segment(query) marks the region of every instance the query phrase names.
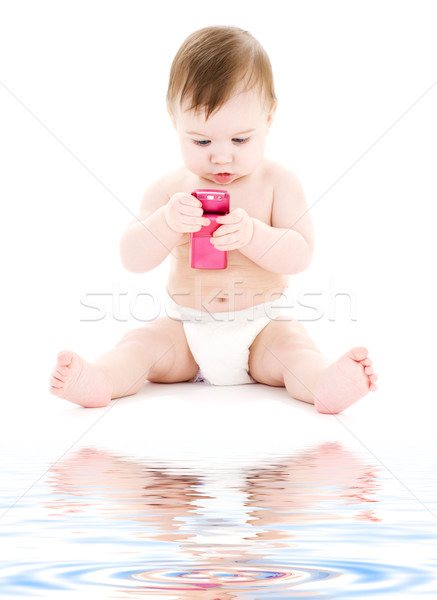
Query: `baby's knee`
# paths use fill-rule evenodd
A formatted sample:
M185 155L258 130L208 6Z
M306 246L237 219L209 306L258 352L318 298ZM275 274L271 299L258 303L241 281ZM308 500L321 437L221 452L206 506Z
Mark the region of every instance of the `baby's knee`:
M165 331L164 331L150 323L142 327L133 329L125 333L118 344L145 345L149 346L153 344L155 346L166 336Z

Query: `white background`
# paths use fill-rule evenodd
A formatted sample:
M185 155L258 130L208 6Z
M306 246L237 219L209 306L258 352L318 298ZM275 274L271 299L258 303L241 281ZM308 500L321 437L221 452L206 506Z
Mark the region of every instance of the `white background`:
M394 418L419 419L425 428L435 415L435 263L436 253L435 230L437 123L436 4L431 1L297 1L148 2L132 1L14 1L0 1L0 170L2 282L1 334L3 357L2 395L3 413L38 414L39 408L74 407L48 394L48 380L58 349L71 348L89 359L112 346L127 329L140 325L128 311L139 291L160 294L166 281L166 262L154 272L136 276L123 271L118 254L118 239L138 208L144 188L159 175L180 165L178 143L164 106L169 66L182 41L194 30L211 24L229 24L248 29L265 46L273 65L279 108L268 142L268 156L292 168L303 182L316 231L317 248L311 269L292 279L292 294L313 293L323 317L306 325L323 351L334 358L356 344L368 345L380 376L380 391L350 410L362 420L383 422L389 433ZM108 316L96 323L82 320L90 315L81 303L84 293L110 293L118 287L123 293L117 319L113 319L110 295L98 299ZM347 298L339 296L334 314L331 303L335 293L347 291L354 299L353 320Z

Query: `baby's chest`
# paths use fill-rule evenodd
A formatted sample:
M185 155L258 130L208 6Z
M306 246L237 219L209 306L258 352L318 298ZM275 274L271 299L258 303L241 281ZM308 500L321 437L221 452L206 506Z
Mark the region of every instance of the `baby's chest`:
M230 193L230 209L243 208L250 216L255 218L270 225L274 197L273 196L273 187L261 186L257 187L251 186L246 189L241 189Z

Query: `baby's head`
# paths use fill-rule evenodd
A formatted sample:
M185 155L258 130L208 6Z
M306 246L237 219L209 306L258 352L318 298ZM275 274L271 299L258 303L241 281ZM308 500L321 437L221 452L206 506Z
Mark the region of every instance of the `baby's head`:
M265 137L272 122L277 103L270 60L260 43L248 32L235 27L206 27L191 34L182 45L175 57L171 68L167 96L167 105L174 125L179 135L184 161L188 169L206 179L225 184L253 171L263 158Z
M171 67L167 97L167 102L171 113L176 107L195 110L197 113L203 110L207 119L217 110L221 108L237 91L248 91L252 89L257 91L265 108L269 111L276 102L272 70L269 58L262 46L250 33L236 27L217 26L219 27L207 27L191 34L181 46L174 59Z

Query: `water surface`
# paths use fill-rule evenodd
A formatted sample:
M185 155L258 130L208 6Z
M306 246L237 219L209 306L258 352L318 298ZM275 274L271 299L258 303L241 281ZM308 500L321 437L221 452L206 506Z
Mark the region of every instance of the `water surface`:
M12 471L21 473L22 482L47 470L46 475L11 509L19 494L20 478L2 496L3 516L0 521L0 531L3 556L0 571L2 597L74 598L87 592L95 598L239 599L330 598L400 598L437 597L436 570L437 520L379 465L338 443L327 442L303 449L291 455L272 454L250 464L238 458L206 465L186 460L160 460L143 456L123 456L95 446L83 447L52 466L40 464L12 465L2 473L2 480L11 480ZM421 472L421 487L429 509L434 501L428 478Z

